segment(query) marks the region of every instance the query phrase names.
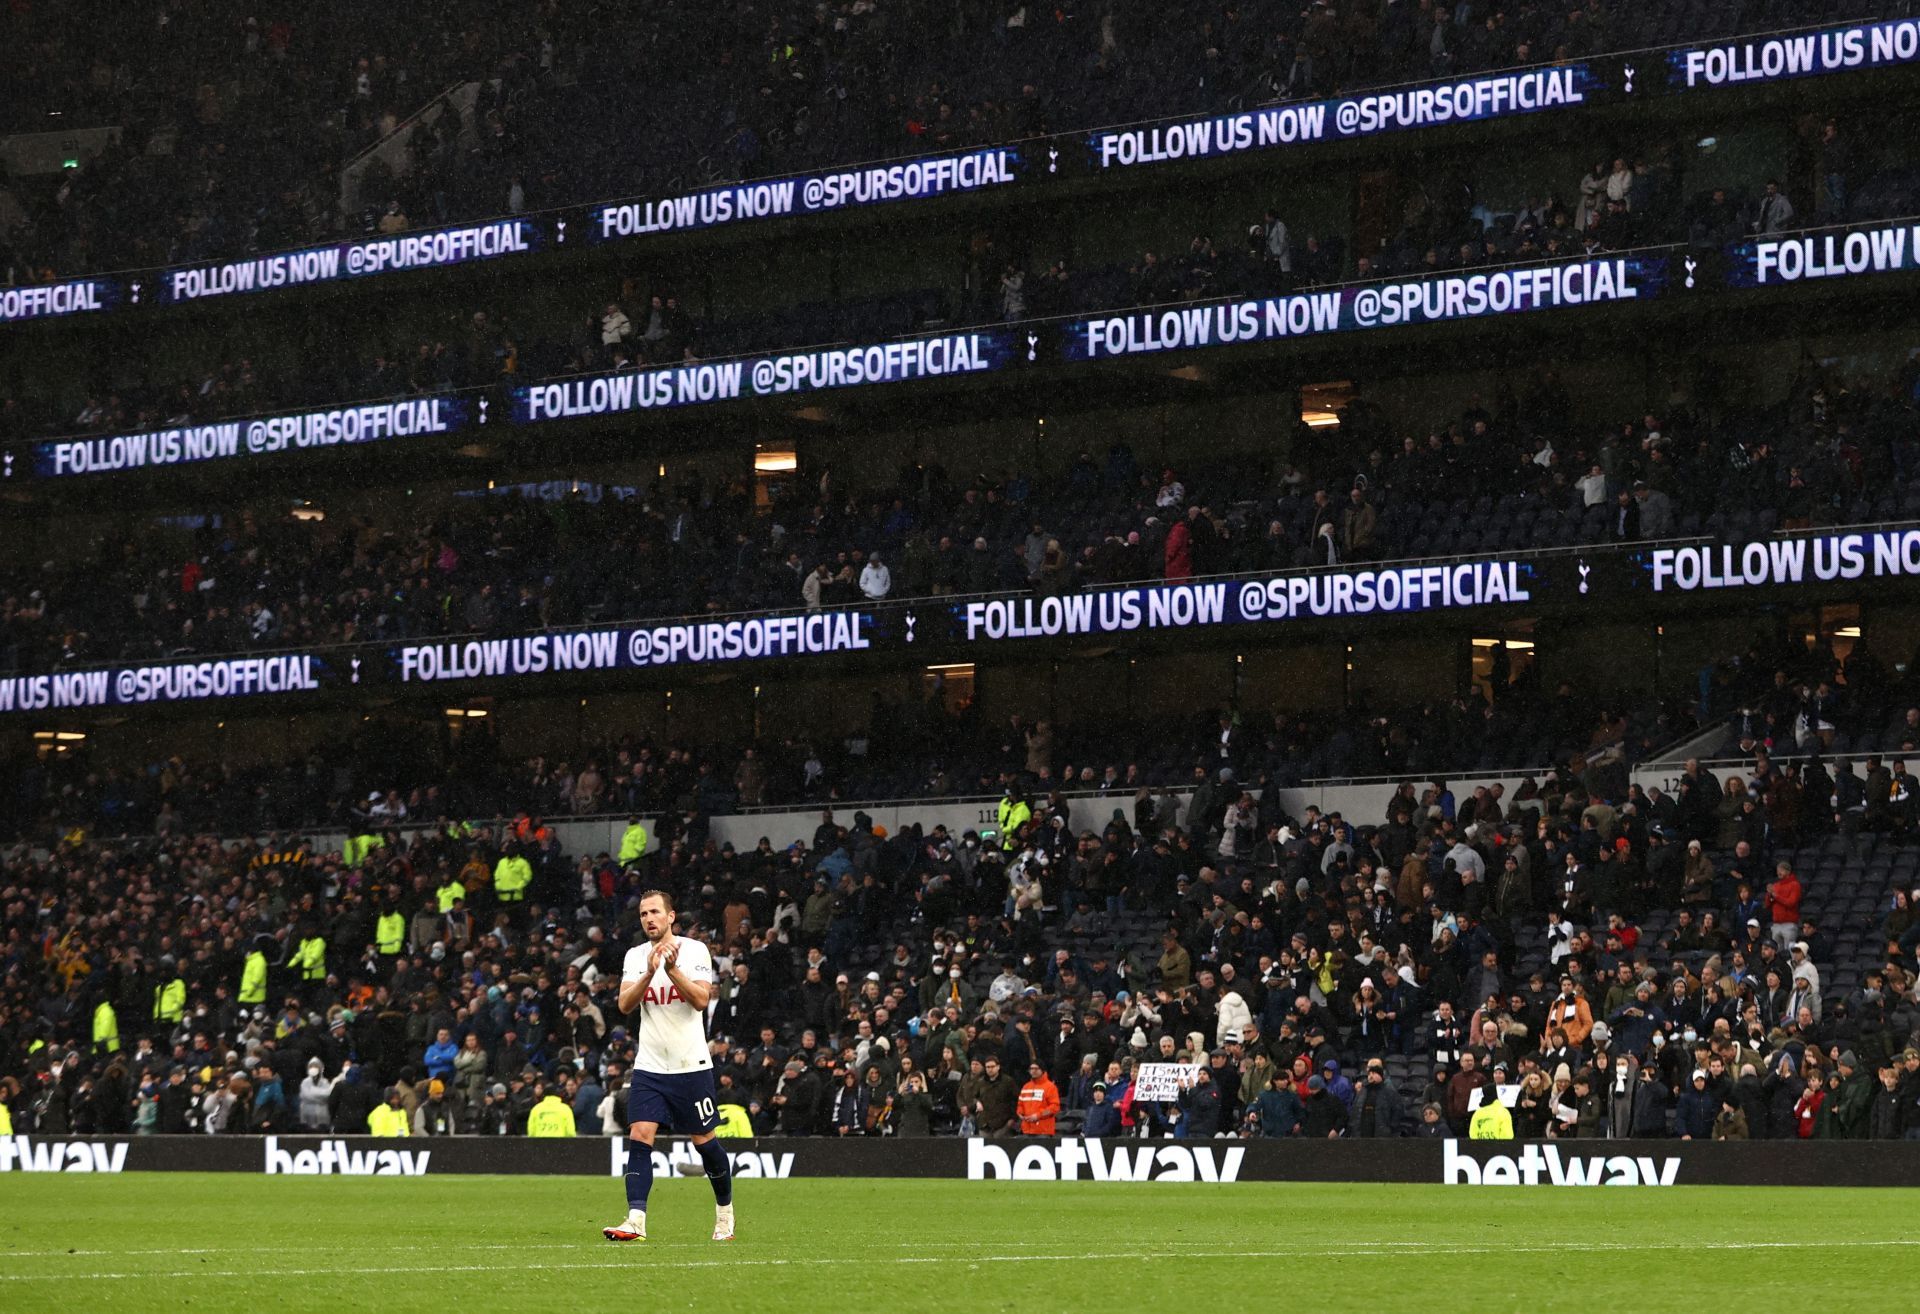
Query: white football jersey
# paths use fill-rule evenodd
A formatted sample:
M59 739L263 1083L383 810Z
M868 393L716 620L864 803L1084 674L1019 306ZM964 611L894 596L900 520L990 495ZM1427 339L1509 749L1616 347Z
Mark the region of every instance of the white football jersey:
M639 1013L635 1065L638 1070L657 1073L677 1073L712 1068L702 1013L685 1000L663 966L648 980ZM679 950L677 964L688 980L713 985L716 979L711 954L703 942L676 935ZM622 984L643 980L653 945L645 941L629 950L624 960Z

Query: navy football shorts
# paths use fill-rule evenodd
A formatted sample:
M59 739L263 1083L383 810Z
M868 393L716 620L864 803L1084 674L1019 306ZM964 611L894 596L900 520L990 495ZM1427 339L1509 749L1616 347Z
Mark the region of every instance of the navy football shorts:
M643 1122L657 1123L662 1131L690 1135L711 1133L719 1124L714 1071L709 1068L674 1074L648 1072L636 1068L631 1072L626 1115L628 1124Z

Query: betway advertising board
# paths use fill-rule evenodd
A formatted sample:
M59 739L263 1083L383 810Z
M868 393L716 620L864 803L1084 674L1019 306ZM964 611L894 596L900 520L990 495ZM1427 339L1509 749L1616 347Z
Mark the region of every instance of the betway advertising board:
M1063 1182L1098 1182L1147 1191L1167 1182L1230 1187L1259 1182L1370 1182L1457 1187L1662 1187L1700 1185L1910 1186L1920 1178L1920 1142L1482 1141L1379 1139L1323 1141L937 1137L908 1141L892 1138L774 1138L723 1141L739 1179L904 1178L1020 1183L1025 1191ZM481 1137L383 1139L364 1136L236 1136L48 1137L0 1136L0 1173L238 1172L284 1177L352 1176L369 1178L483 1174L606 1177L624 1173L628 1141L597 1135L556 1139ZM663 1138L652 1150L657 1179L698 1174L701 1162L689 1141Z

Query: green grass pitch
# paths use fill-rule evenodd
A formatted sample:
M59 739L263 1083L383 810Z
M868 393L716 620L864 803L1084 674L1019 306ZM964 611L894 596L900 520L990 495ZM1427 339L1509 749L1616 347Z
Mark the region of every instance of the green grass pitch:
M738 1241L711 1243L712 1200L703 1179L663 1179L651 1201L649 1242L614 1246L597 1233L625 1213L617 1180L505 1177L355 1180L156 1174L0 1177L0 1309L528 1310L547 1309L741 1310L741 1314L906 1309L1113 1311L1174 1295L1185 1309L1307 1301L1314 1310L1679 1311L1694 1314L1727 1300L1799 1293L1829 1309L1909 1308L1920 1283L1920 1191L1679 1187L1647 1190L1276 1184L1204 1185L833 1180L740 1182Z

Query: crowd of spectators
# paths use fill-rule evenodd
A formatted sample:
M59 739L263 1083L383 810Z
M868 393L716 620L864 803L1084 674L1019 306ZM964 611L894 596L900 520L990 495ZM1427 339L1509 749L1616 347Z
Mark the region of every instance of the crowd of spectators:
M162 6L144 22L74 20L71 7L14 6L3 46L17 127L123 125L120 143L44 192L22 185L4 195L6 265L24 279L244 254L360 230L437 224L840 163L1017 140L1049 131L1330 94L1339 91L1867 15L1877 7L1848 0L1643 5L1595 0L1572 7L1524 0L1500 8L1403 0L1228 5L1160 11L1116 2L1045 7L973 0L934 11L910 0L653 8L642 15L550 1L535 5L461 5L425 19L358 2L318 15L251 5ZM455 80L481 83L471 111L414 129L404 166L361 179L343 199L339 167Z
M1276 790L1254 797L1207 763L1187 809L1098 830L1067 820L1013 776L991 830L877 829L863 812L739 852L667 826L653 855L637 818L616 852L570 854L537 817L489 827L446 821L319 854L294 835L229 845L198 834L106 845L77 835L46 852L17 846L0 859L0 1102L12 1130L34 1132L525 1134L537 1103L564 1102L580 1135L619 1132L632 1036L611 1001L643 888L673 892L685 930L711 942L722 985L707 1025L730 1132L808 1136L1055 1133L1113 1136L1920 1138L1920 1002L1914 994L1920 859L1883 810L1851 815L1848 764L1778 763L1762 752L1721 779L1690 761L1674 795L1626 787L1603 767L1559 776L1526 798L1405 783L1372 818L1282 810ZM1153 1060L1200 1065L1177 1100L1133 1099L1136 1066ZM1755 819L1727 847L1718 802L1738 784ZM1766 821L1790 786L1805 800L1784 826Z
M74 541L35 566L9 570L0 591L0 667L32 672L81 663L451 635L520 633L564 625L1016 590L1066 594L1090 586L1361 561L1710 534L1732 537L1784 528L1894 520L1920 512L1908 378L1854 385L1808 362L1776 405L1709 418L1678 408L1601 427L1579 417L1551 369L1509 379L1492 398L1473 397L1418 436L1396 426L1363 394L1345 406L1337 429L1297 425L1287 456L1197 457L1191 470L1144 466L1125 442L1082 452L1044 483L1017 467L969 476L921 463L859 482L826 463L773 487L763 507L749 479L654 481L630 496L551 502L517 496L454 498L432 507L409 503L405 529L337 514L318 522L255 509L203 517L199 529Z

